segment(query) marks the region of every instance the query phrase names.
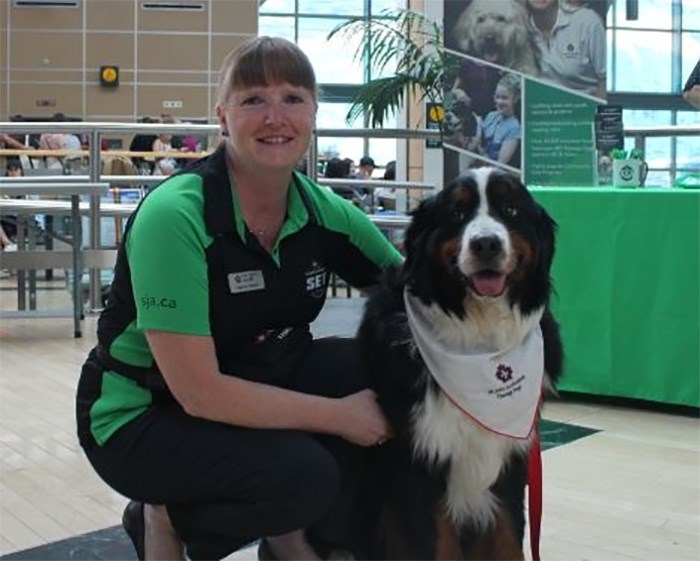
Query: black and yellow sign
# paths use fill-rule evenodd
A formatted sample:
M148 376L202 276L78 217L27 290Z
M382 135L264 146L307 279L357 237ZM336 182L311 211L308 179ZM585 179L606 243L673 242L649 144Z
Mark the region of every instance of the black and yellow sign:
M427 102L426 105L426 128L433 130L440 130L445 117L445 113L443 105L440 103ZM425 144L426 148L441 148L442 144L440 140L430 139L426 139Z
M115 65L105 65L100 67L100 85L104 87L117 87L119 84L119 67Z

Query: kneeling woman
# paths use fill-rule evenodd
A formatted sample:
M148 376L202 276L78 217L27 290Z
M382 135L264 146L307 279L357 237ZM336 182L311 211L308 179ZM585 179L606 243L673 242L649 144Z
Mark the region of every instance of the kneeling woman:
M279 38L259 37L232 52L223 66L216 110L223 140L215 152L186 170L167 179L149 193L129 220L119 253L107 306L98 320L98 342L83 367L77 394L77 418L80 441L93 468L114 490L130 498L123 521L141 559L183 559L183 545L190 559L220 559L257 538L264 538L264 555L281 559L315 559L320 546L331 548L343 545L361 450L386 439L390 431L371 391L366 388L352 339L313 339L308 326L323 308L329 276L336 273L358 288L373 285L384 267L401 262L401 256L357 207L292 170L308 149L317 108L315 75L307 58L295 45Z

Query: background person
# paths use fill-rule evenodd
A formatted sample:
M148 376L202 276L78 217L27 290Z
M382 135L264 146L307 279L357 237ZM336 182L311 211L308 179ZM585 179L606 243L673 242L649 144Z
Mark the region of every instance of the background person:
M375 190L375 197L377 201L377 205L384 210L396 211L396 187L381 187L376 189ZM382 179L386 181L394 181L396 177L396 161L392 160L386 164Z
M515 167L519 167L520 140L522 135L522 127L517 117L521 91L521 80L519 76L514 74L507 74L502 77L497 86L494 95L495 110L489 113L484 117L482 125L482 136L484 150L489 159Z
M166 180L149 193L129 220L119 252L108 304L98 320L98 343L83 366L77 394L77 417L80 442L97 473L118 492L135 500L128 504L123 521L140 558L182 559L181 538L191 559L219 559L255 539L266 536L260 555L282 559L318 559L308 542L333 547L344 544L362 447L380 444L389 436L389 427L363 377L354 339L313 339L308 326L323 307L330 273L337 273L356 287L374 285L384 267L401 262L401 257L363 213L328 190L292 170L308 149L318 106L314 73L306 55L294 44L277 38L257 37L230 53L222 69L216 111L223 140L216 151L184 172Z
M352 160L346 159L342 159L338 157L332 157L326 164L323 177L333 179L347 179L351 178L352 166ZM354 189L346 186L331 186L332 191L344 198L357 203L358 196Z
M372 175L376 166L373 158L369 156L364 156L359 160L359 165L356 176L357 179L372 179Z
M39 149L46 150L81 150L82 146L79 138L75 135L71 133L57 132L42 133L39 139ZM64 169L64 156L45 156L46 167L50 169ZM67 122L68 120L63 113L55 113L52 119L53 122Z
M700 109L700 58L689 76L684 86L682 95L686 102L697 109Z
M534 29L536 42L541 52L542 77L574 90L580 91L605 100L607 94L606 75L607 70L606 51L606 34L604 25L598 14L589 8L562 4L557 0L524 0Z
M153 134L136 134L132 139L129 148L129 152L150 152L158 136ZM154 170L155 162L151 160L147 160L143 157L137 156L132 156L131 159L135 167L143 173L151 174ZM138 120L139 123L148 124L155 124L159 120L146 116Z

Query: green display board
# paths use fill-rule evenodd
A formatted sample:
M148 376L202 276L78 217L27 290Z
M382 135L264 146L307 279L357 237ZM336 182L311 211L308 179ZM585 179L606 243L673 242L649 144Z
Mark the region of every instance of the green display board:
M561 390L608 396L635 398L677 405L700 406L700 192L675 189L643 189L629 190L591 187L581 188L531 188L532 193L558 222L557 250L553 270L556 293L553 299L553 309L561 324L566 357L565 374L559 386Z
M589 99L531 79L525 79L524 109L525 113L524 156L525 160L524 171L526 184L543 186L556 185L596 185L596 158L594 132L594 120L598 103Z

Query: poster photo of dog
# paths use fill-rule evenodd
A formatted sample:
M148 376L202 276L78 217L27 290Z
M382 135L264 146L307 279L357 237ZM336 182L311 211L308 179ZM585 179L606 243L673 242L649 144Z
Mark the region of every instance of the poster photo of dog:
M455 55L448 54L449 61L448 66L453 69L446 78L444 140L445 146L457 149L462 155L463 163L462 168L472 167L471 163L482 161L513 171L521 169L522 137L522 103L523 80L522 75Z
M605 19L611 0L449 0L444 2L445 46L447 51L466 56L473 60L526 76L543 80L576 93L601 99L606 98L606 38Z

